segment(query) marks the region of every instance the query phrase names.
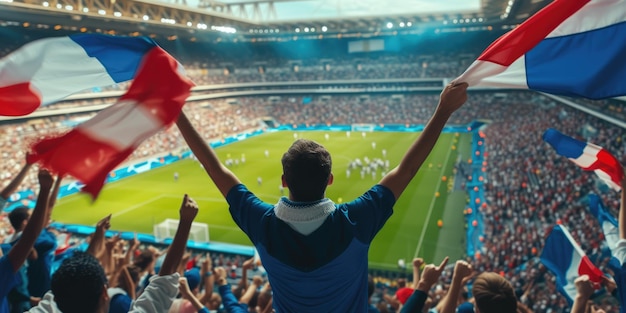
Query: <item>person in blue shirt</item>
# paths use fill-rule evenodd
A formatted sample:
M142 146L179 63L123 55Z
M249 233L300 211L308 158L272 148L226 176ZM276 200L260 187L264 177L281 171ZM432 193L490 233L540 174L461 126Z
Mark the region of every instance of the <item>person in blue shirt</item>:
M29 220L24 229L20 237L11 248L8 253L0 258L0 313L5 313L9 312L8 304L6 298L10 290L21 283L21 279L18 273L32 249L35 242L43 228L45 219L47 215L48 200L53 181L52 176L45 170L41 170L38 175L40 187L39 193L36 205Z
M51 269L57 247L57 240L55 230L48 227L45 227L40 234L34 245L37 257L28 260L27 276L28 282L28 291L31 297L41 298L51 288ZM45 220L46 226L49 226L53 209L56 203L56 200L62 180L62 176L57 176L48 200L47 213Z
M282 197L276 205L265 203L248 190L231 171L220 162L215 153L196 131L184 114L179 115L177 126L194 154L229 204L232 218L247 235L258 250L274 294L273 303L276 312L366 312L368 308L367 282L368 252L370 243L391 215L393 206L432 150L448 119L467 99L466 83L451 84L442 91L437 109L419 137L411 146L398 166L387 173L378 184L353 201L336 204L324 196L326 187L333 182L331 155L325 148L316 142L300 139L295 142L282 157L283 172L282 184L289 189L288 197Z

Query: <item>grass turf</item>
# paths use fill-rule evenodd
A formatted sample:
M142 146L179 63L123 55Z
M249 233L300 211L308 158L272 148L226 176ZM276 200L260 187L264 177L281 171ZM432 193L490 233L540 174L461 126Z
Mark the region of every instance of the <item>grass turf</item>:
M195 222L208 223L211 241L251 245L250 241L231 219L226 202L197 161L188 159L106 185L94 203L85 195L72 195L59 200L52 216L58 222L73 224L93 225L103 216L112 213L112 230L152 233L154 224L162 222L166 218L178 219L178 211L184 192L188 194L198 202L200 210ZM380 171L375 179L368 175L363 179L356 170L347 178L346 169L350 161L356 158L383 158L381 150L386 149L391 168L397 165L409 146L417 137L418 133L369 132L363 137L361 132L352 132L350 138L343 132L306 131L300 132L282 132L268 133L222 147L216 150L221 160L240 158L245 154L245 162L231 167L233 171L248 188L266 202L275 203L280 197L281 156L293 141L295 135L320 142L332 153L335 181L327 190L327 197L336 202L349 201L359 196L380 180ZM372 243L370 251L370 268L396 269L398 259L405 259L408 265L416 254L429 262L434 260L440 230L436 222L443 217L450 181L442 181L442 175L450 178L458 150L450 148L458 144L459 137L454 134L443 134L422 168L394 207L394 213ZM445 224L445 231L464 233L463 224L456 220L453 225ZM460 215L463 207L454 207L446 210L457 210ZM174 180L174 173L179 173L179 180ZM458 243L458 248L461 252L465 248ZM258 184L257 177L262 177L262 183ZM269 151L269 158L264 155L265 150Z

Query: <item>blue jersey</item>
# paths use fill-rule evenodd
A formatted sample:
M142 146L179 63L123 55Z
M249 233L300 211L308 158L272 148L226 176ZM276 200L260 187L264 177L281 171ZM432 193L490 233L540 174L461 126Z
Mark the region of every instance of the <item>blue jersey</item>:
M16 274L10 261L7 256L0 257L0 313L8 313L9 311L7 299L6 299L9 292L12 288L20 284L21 282L20 276Z
M237 185L230 190L227 197L233 219L248 236L257 249L273 290L273 305L277 312L367 312L369 306L367 290L368 274L368 251L371 241L387 220L391 216L395 198L391 190L378 184L352 202L335 204L326 199L311 203L294 203L283 197L276 206L263 202L253 194L243 185ZM314 226L305 231L298 231L292 222L299 219L297 211L301 210L304 223L309 218ZM277 208L282 206L293 210L278 217ZM284 216L292 216L291 221L286 221Z

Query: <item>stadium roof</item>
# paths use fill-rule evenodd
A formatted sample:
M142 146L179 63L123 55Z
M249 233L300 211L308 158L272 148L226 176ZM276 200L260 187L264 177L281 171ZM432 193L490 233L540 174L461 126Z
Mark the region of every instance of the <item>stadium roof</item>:
M282 1L272 1L276 15L272 18L271 22L288 21L303 21L315 19L362 18L380 16L392 16L397 15L460 12L478 12L481 8L481 0L475 0L388 0L384 1L376 0L295 0ZM238 0L221 0L222 5L254 4L258 3L263 6L269 7L269 1L257 0L244 1ZM184 4L194 7L200 7L208 5L207 1L197 0L185 0ZM164 3L184 3L180 0L157 0Z
M41 2L30 0L0 0L0 26L37 27L59 30L108 33L113 34L163 36L173 39L178 38L213 41L218 40L270 41L289 36L305 35L309 38L373 37L406 34L421 34L426 31L457 32L489 30L500 30L507 31L549 3L551 0L323 0L92 0L50 0Z

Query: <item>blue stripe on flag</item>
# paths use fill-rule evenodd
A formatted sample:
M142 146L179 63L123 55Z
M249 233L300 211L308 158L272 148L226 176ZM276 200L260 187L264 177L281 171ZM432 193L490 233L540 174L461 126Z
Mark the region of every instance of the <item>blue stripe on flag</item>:
M624 81L626 74L626 59L624 55L626 50L626 21L603 28L571 35L545 39L525 55L527 83L530 89L556 94L575 96L581 96L593 99L608 98L626 94L626 85Z
M564 234L560 226L556 225L546 240L540 259L543 264L556 275L558 286L564 286L568 284L566 274L569 268L572 266L578 267L578 264L572 265L572 257L574 250L572 244Z
M582 155L587 144L565 135L552 128L548 128L543 135L543 140L551 145L559 155L566 156L564 157L575 159Z
M148 51L157 46L155 42L148 38L144 37L118 37L106 35L94 34L81 34L68 36L83 48L89 56L97 58L115 82L122 82L130 80L134 78L144 56Z

